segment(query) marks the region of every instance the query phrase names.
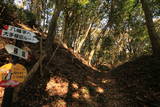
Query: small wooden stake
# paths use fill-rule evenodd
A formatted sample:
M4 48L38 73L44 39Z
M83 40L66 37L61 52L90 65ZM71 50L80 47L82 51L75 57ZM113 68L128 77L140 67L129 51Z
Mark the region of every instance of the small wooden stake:
M11 107L12 103L12 98L14 90L14 87L9 87L5 88L4 92L3 99L1 107Z

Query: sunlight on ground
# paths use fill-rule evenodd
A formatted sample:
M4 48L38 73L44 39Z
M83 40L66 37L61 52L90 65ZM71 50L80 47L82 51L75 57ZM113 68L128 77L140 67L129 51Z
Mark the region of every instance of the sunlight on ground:
M54 101L52 106L57 107L67 107L67 105L65 101L61 99L59 100Z
M73 99L74 98L77 99L90 100L91 97L89 91L86 87L82 87L77 91L72 94Z
M71 93L71 99L76 99L79 103L79 101L82 102L80 101L86 102L87 105L97 105L97 103L95 101L99 99L101 97L97 97L98 94L101 94L104 93L104 89L101 87L97 86L97 84L90 82L91 86L89 87L85 86L81 86L81 85L75 82L70 83L70 87L69 85L69 81L64 78L57 76L55 76L51 78L47 85L46 90L50 96L59 95L57 96L62 96L69 95L66 93ZM53 105L55 107L66 107L66 102L61 99L59 101L59 99L55 101L49 104L49 105ZM103 79L101 80L105 83L109 82L111 81ZM97 95L93 96L91 93L95 93L96 94L97 92ZM103 95L100 100L104 100ZM93 90L89 89L92 88ZM68 89L72 88L71 89L71 90ZM50 106L45 106L48 107Z
M104 93L104 89L100 87L97 87L96 90L96 92L100 93Z
M111 81L112 80L106 79L102 79L102 83L110 83Z
M89 93L89 90L85 87L81 87L80 90L81 93L84 94Z
M53 76L47 84L46 90L50 96L59 95L59 96L63 96L67 94L68 90L68 83L66 79L56 76L54 76L54 78Z
M77 83L72 83L72 88L76 89L80 88L79 87Z
M80 94L78 92L74 92L72 95L73 98L78 99L80 98Z
M80 90L80 92L83 98L85 99L89 99L90 97L89 90L85 87L81 87Z
M96 86L98 85L90 81L86 81L91 85L95 87Z
M56 100L53 102L49 104L41 106L44 107L67 107L67 103L63 100L61 99L57 99L59 100Z

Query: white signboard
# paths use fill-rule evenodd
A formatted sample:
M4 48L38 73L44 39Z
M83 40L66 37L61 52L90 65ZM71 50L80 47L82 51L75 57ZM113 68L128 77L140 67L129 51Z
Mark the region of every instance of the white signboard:
M8 53L19 57L24 59L28 59L28 52L17 47L16 46L7 44L6 46L5 44L5 49L6 49Z
M20 33L10 31L6 30L0 30L0 36L4 37L9 38L20 40L27 42L36 43L38 42L38 39L32 36L27 36Z
M34 33L20 28L9 25L4 25L6 26L3 26L5 30L9 30L8 31L17 33L22 34L28 36L32 36L33 37L37 35Z

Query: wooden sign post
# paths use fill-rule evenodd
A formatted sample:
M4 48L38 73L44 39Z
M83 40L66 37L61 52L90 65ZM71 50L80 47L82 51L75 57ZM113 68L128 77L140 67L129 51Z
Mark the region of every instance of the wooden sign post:
M12 105L12 100L14 89L14 87L7 87L6 89L5 87L4 94L2 103L2 107L11 107ZM16 64L18 61L18 57L13 55L12 58L13 58L13 62L11 63ZM22 46L22 42L17 40L15 45L18 46Z
M19 64L17 64L18 62L19 57L25 59L29 58L28 57L28 52L21 49L22 44L21 40L22 41L33 43L37 43L38 41L38 39L34 37L36 36L33 32L27 31L23 29L16 27L8 25L3 26L4 29L2 30L0 30L0 36L13 39L16 39L16 43L14 47L14 45L6 45L5 48L6 49L8 53L12 55L13 62L5 65L0 68L0 87L6 87L4 93L3 99L1 107L13 107L12 103L12 99L15 85L16 86L20 84L19 83L23 82L23 81L27 75L27 71L23 65Z

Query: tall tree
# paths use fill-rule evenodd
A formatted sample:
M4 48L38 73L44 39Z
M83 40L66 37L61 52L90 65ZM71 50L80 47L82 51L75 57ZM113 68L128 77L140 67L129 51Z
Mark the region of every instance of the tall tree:
M110 10L108 14L109 14L108 17L108 21L104 27L102 29L95 42L94 43L94 44L91 51L90 52L89 56L88 57L88 63L90 66L94 55L97 50L98 46L99 48L100 40L101 40L104 35L105 37L105 33L108 29L109 27L111 30L113 19L114 19L113 15L114 11L113 11L115 7L115 0L112 0L110 4Z
M56 35L57 22L61 11L62 10L62 6L64 2L64 0L62 4L62 1L56 0L55 2L55 6L54 13L50 22L49 28L48 31L48 35L46 43L46 51L49 56L50 56L52 51L53 51L52 44L53 46L53 41Z
M148 28L148 33L151 41L152 47L153 55L160 56L160 38L158 34L155 29L153 21L152 17L153 19L153 17L151 9L149 8L149 4L148 0L141 0L142 7L145 15L147 30Z

